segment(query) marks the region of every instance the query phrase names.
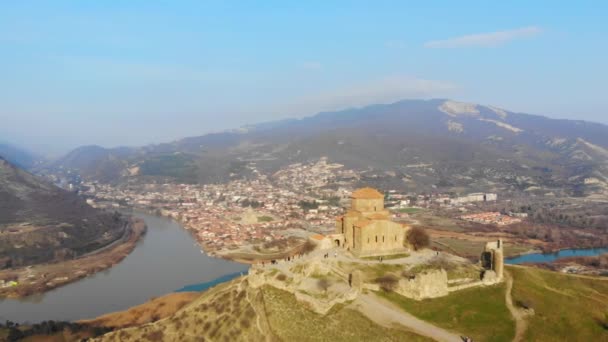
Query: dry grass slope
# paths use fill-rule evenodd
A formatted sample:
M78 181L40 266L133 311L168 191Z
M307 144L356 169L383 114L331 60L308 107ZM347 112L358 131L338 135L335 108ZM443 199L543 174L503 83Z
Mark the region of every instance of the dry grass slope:
M199 298L172 316L154 323L144 325L137 327L124 329L102 336L99 341L234 341L240 340L253 341L263 341L267 338L260 331L257 323L258 317L247 295L247 291L239 290L240 279L229 283L221 285L205 293Z
M81 321L80 323L91 324L89 325L117 328L122 328L136 326L166 318L172 315L202 295L197 292L181 292L166 295L161 297L155 298L148 302L128 309L124 311L107 314L92 320Z
M428 339L402 329L388 329L377 325L355 310L348 309L341 305L336 306L325 316L317 314L307 309L301 304L297 302L294 296L286 292L270 287L265 287L263 291L266 310L269 323L274 334L282 341L430 341Z
M96 341L328 341L429 341L425 338L403 329L388 329L377 325L356 311L338 306L325 316L314 313L298 302L292 294L268 286L260 289L249 288L246 281L241 278L211 289L176 313L164 319L135 327L123 329L102 336Z

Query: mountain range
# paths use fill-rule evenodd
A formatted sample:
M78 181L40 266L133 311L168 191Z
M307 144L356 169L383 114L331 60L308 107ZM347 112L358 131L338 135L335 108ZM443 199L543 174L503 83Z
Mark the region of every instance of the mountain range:
M97 146L80 147L45 167L51 169L74 170L85 179L105 182L150 181L197 183L220 182L249 175L250 168L244 167L253 163L259 171L272 172L288 164L313 161L323 156L362 172L365 182L384 186L420 191L521 191L580 196L604 197L608 192L608 125L576 120L553 119L542 116L518 113L494 107L442 99L428 100L405 100L390 104L381 104L332 112L323 112L309 117L256 124L229 131L181 139L173 142L139 147L104 148Z

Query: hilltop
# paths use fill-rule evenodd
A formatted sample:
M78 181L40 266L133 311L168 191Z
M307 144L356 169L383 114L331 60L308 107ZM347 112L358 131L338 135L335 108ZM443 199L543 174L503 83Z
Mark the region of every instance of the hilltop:
M389 290L366 290L358 299L334 305L327 313L318 314L295 294L270 284L259 287L252 286L252 277L248 276L214 287L171 315L148 323L111 332L97 339L101 341L154 341L169 340L194 341L203 338L207 340L309 341L314 340L349 341L401 341L460 340L460 336L470 336L476 341L511 341L517 336L526 340L544 341L561 340L582 341L607 337L605 310L608 304L602 293L608 293L608 282L600 278L583 278L524 267L508 267L510 283L465 289L446 296L418 301L402 297ZM565 284L561 289L553 288L551 284ZM278 280L274 283L290 283L288 279ZM322 289L318 295L323 298Z
M174 293L124 311L105 315L93 320L72 323L60 322L18 327L0 326L0 336L19 336L42 339L53 338L63 341L73 341L94 337L93 341L319 341L462 341L461 335L470 337L475 341L586 341L608 339L608 321L606 317L608 282L606 278L564 274L523 266L506 266L504 281L478 283L475 279L481 269L477 264L449 254L423 250L388 258L381 263L375 259L357 258L347 253L323 257L324 250L316 250L305 256L271 265L259 265L252 268L249 274L216 286L202 293ZM446 293L438 293L437 280L443 277L448 281ZM354 275L351 288L347 275L350 271ZM406 284L418 284L417 290ZM424 286L425 278L431 281Z
M89 146L77 149L48 167L54 170L75 170L86 179L113 182L148 180L194 183L213 183L249 176L246 164L255 163L259 170L270 173L290 164L315 160L323 156L364 173L366 181L419 191L459 191L464 188L471 190L492 188L497 190L546 193L604 198L608 190L608 126L591 122L552 119L541 116L517 113L489 106L437 99L433 100L410 100L333 112L320 113L310 117L252 125L235 130L182 139L169 143L133 148L107 149Z

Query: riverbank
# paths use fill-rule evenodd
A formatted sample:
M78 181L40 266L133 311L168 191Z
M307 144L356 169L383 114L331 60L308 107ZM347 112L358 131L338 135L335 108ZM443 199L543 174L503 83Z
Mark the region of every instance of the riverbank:
M147 214L165 218L173 220L179 223L185 229L200 248L200 250L210 257L221 259L246 265L250 265L270 262L272 260L282 260L296 256L311 248L311 246L307 246L307 239L293 237L277 242L264 243L270 245L269 248L262 248L263 243L255 244L245 244L237 248L218 247L210 244L197 235L195 229L189 225L189 222L181 217L172 215L165 215L160 211L137 207L129 207L128 210L135 212L143 212Z
M138 211L128 214L144 221L147 228L145 235L137 242L134 250L115 266L44 293L23 298L0 300L0 322L8 320L15 322L32 324L50 320L57 321L76 321L95 318L108 313L123 311L158 297L171 293L187 285L208 282L223 276L237 272L247 272L248 267L245 265L211 257L202 252L188 231L176 221Z
M528 263L532 264L537 263L549 263L557 261L557 260L569 257L574 257L597 256L604 253L608 253L608 247L603 247L581 248L575 247L577 248L563 248L554 250L549 252L539 251L531 251L509 256L505 258L505 264L519 264Z
M123 311L109 313L101 316L94 319L78 321L77 323L88 325L94 327L102 327L116 329L136 326L157 321L170 316L174 314L185 306L201 296L201 292L176 292L152 299L145 303L135 306Z
M36 265L15 269L0 270L0 279L4 280L4 287L0 288L0 298L22 298L36 294L40 294L50 290L73 282L109 268L117 264L133 251L137 243L146 231L146 224L142 219L131 218L125 233L121 238L110 245L72 260L56 263Z

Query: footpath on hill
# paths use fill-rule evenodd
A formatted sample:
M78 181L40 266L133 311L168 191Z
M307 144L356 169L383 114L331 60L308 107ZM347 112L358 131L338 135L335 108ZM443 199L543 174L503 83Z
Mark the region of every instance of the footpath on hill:
M507 285L507 289L505 295L505 302L507 307L514 319L516 324L516 332L515 336L513 340L515 342L523 341L524 337L527 327L527 322L522 312L517 308L513 304L512 296L511 296L513 284L513 279L511 275L507 272L505 272L506 279Z
M462 342L461 336L455 333L451 332L419 319L408 313L396 307L391 303L372 294L361 294L351 305L377 324L384 326L391 327L391 325L397 324L405 327L411 331L423 336L431 338L437 341L456 342Z

